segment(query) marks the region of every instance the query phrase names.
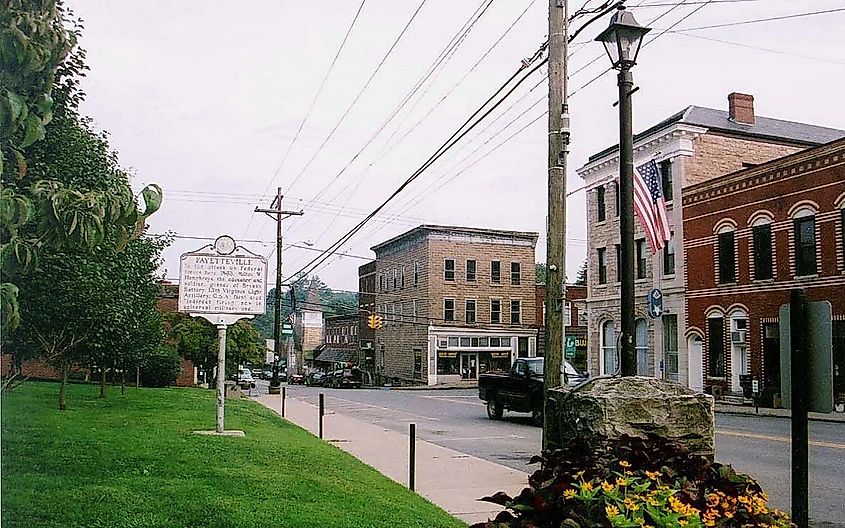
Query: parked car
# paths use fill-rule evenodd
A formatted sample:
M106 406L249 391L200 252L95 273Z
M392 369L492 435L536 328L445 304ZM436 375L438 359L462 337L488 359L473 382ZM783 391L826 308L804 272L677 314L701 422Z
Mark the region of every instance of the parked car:
M323 386L325 381L326 373L319 371L315 371L310 373L306 376L304 381L305 385L310 386Z
M242 389L246 390L255 387L255 380L249 368L245 368L243 369L239 369L237 376L236 382Z
M324 385L333 388L360 388L363 384L363 375L360 369L354 367L350 368L339 369L327 374L324 381Z
M501 419L505 410L516 412L524 412L531 413L535 423L541 425L543 421L544 358L521 358L516 360L507 374L482 374L479 378L479 396L487 405L487 413L489 418L494 420ZM575 386L587 379L586 375L578 372L569 362L564 362L564 368L569 386Z
M288 376L287 380L289 384L304 384L305 380L305 376L300 374L293 374L289 376Z

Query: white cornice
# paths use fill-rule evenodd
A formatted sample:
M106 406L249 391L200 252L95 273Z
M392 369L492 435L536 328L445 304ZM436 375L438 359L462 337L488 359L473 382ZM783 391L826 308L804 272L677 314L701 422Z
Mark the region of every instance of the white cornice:
M693 140L708 131L707 128L681 123L677 123L637 141L634 146L634 166L639 165L652 158L660 161L682 155L693 156ZM601 158L591 161L575 171L585 180L585 187L589 188L602 182L609 177L617 175L619 163L618 147Z

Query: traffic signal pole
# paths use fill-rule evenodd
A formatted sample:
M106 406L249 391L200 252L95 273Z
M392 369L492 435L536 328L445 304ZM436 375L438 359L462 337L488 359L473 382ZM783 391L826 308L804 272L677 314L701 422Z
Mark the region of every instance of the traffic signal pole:
M282 299L281 295L283 250L283 219L293 216L302 216L304 211L288 211L282 209L282 188L278 187L276 196L270 208L266 209L256 207L254 212L263 213L275 220L277 225L276 268L276 281L274 301L274 354L273 375L270 383L271 391L277 390L280 385L278 370L279 360L282 356L281 331L281 313Z

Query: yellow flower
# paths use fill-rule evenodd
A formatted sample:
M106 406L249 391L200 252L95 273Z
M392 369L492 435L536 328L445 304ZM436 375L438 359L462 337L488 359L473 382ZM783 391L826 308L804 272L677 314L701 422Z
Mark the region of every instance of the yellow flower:
M715 522L714 520L709 518L705 518L702 523L706 526L710 527L715 526Z
M628 482L625 478L619 477L616 480L616 485L622 487L627 486Z
M632 466L631 465L629 462L623 460L619 462L619 465L624 468L628 468Z
M750 499L744 495L740 495L738 498L738 501L743 504L748 505L751 503Z
M652 472L653 471L645 471L646 476L650 479L653 480L661 476L663 475L660 471L656 471Z
M684 519L679 519L678 522L679 526L683 527L688 525L688 521Z
M571 499L575 497L576 493L575 489L566 489L563 494L566 499Z
M601 482L601 486L604 492L608 493L613 492L616 488L616 486L606 481Z
M581 484L581 489L584 491L588 492L593 491L594 487L591 481L589 482L585 482Z
M638 511L639 507L634 501L629 498L625 498L623 502L624 506L629 510L634 511Z
M726 518L730 519L734 517L734 512L730 510L726 510L723 514Z
M720 503L720 499L718 495L717 495L713 493L707 495L706 499L708 507L709 506L716 506Z
M619 515L619 510L616 506L612 505L607 505L605 509L608 516L609 517Z

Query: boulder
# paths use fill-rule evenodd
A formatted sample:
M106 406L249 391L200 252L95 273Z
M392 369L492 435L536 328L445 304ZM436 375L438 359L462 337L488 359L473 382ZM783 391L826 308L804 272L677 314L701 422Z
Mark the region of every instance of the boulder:
M634 376L628 377L596 378L575 389L562 388L551 390L547 409L549 433L547 448L553 449L572 442L583 442L592 449L603 451L607 445L624 435L645 438L650 434L659 436L686 448L689 452L707 457L712 460L715 453L714 428L714 409L712 396L695 392L677 383L649 377Z

